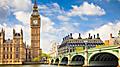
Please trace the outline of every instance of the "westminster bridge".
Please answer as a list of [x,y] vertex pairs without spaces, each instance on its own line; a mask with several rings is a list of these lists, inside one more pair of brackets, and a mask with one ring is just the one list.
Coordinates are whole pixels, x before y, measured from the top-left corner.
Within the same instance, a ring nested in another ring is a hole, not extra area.
[[120,66],[120,47],[119,45],[116,45],[112,46],[101,46],[93,48],[87,49],[87,47],[83,50],[78,52],[74,51],[76,52],[70,52],[63,54],[59,55],[56,57],[50,59],[51,63],[51,64],[62,65],[73,65],[88,66]]

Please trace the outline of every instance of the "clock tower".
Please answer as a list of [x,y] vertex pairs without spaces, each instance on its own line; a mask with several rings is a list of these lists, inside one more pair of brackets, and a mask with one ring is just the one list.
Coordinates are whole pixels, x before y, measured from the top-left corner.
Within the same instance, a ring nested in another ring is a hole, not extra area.
[[33,59],[40,56],[40,26],[41,22],[40,24],[41,21],[39,13],[37,4],[36,0],[35,0],[33,8],[33,12],[32,12],[30,20],[31,34],[31,58]]

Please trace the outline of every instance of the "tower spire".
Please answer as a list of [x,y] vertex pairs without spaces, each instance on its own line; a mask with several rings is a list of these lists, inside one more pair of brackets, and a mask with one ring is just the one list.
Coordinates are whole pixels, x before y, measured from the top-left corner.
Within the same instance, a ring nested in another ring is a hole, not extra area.
[[38,8],[37,4],[37,0],[34,0],[34,7],[32,8]]
[[37,1],[38,0],[34,0],[33,11],[32,15],[35,16],[39,16],[38,8]]
[[37,4],[36,0],[34,0],[34,4]]

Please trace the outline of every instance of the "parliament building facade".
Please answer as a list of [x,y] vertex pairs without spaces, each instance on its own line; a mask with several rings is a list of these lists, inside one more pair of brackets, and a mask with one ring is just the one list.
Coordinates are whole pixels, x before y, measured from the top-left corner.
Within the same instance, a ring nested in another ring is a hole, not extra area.
[[38,7],[36,1],[35,2],[33,8],[33,13],[31,15],[30,20],[31,36],[31,44],[30,46],[26,46],[26,45],[23,41],[23,32],[22,28],[20,33],[16,33],[14,28],[13,31],[13,38],[14,39],[10,40],[11,39],[5,40],[5,30],[3,29],[1,30],[0,35],[0,64],[23,64],[25,62],[31,62],[34,58],[39,57],[40,57],[41,53],[39,52],[41,51],[40,46],[40,16],[38,11]]

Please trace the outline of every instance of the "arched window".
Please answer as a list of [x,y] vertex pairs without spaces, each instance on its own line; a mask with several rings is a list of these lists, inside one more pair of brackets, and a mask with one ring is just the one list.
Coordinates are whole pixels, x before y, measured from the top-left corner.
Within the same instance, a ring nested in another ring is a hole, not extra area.
[[16,54],[16,58],[18,58],[18,54]]
[[19,51],[19,47],[16,47],[16,51]]

